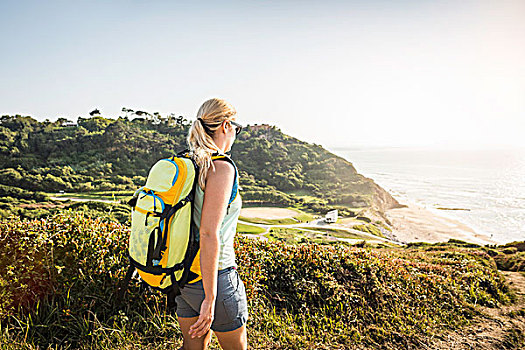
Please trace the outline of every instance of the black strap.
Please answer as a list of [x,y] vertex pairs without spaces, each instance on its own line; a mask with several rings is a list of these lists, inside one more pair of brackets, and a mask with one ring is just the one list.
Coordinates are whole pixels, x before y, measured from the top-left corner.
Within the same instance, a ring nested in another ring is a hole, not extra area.
[[146,266],[151,268],[152,266],[153,268],[153,262],[152,262],[154,258],[153,255],[155,248],[155,237],[153,233],[157,230],[154,230],[150,235],[148,242],[148,248],[147,253]]
[[162,251],[164,251],[167,247],[167,237],[168,227],[169,221],[173,215],[174,215],[183,207],[188,203],[192,202],[193,198],[193,192],[190,192],[185,198],[180,201],[174,206],[172,207],[168,210],[164,219],[164,230],[162,242]]
[[172,284],[170,288],[166,291],[167,303],[167,308],[169,313],[175,314],[176,310],[177,310],[177,306],[175,298],[179,295],[181,295],[181,292],[179,287],[175,279],[175,278],[174,274],[170,274],[171,282]]
[[135,270],[134,265],[133,267],[130,263],[128,270],[124,279],[117,293],[117,302],[121,302],[123,298],[124,294],[127,289],[127,288]]
[[137,204],[138,197],[132,197],[127,203],[130,207],[135,208],[136,206],[136,202]]
[[154,232],[158,233],[157,234],[157,237],[155,247],[152,254],[152,262],[155,261],[157,262],[152,266],[158,265],[162,257],[162,251],[163,233],[160,228],[160,222],[162,221],[159,221],[159,226],[157,226],[153,232],[152,232],[150,237],[154,237]]
[[[188,203],[192,201],[193,197],[193,192],[190,192],[185,198],[181,200],[174,206],[167,206],[163,212],[160,216],[159,225],[155,230],[157,233],[157,238],[154,250],[152,254],[152,259],[159,261],[161,260],[162,254],[167,248],[167,241],[169,220],[170,220],[172,216],[176,214],[179,209],[180,209]],[[164,228],[161,232],[160,225],[161,222],[164,222]]]

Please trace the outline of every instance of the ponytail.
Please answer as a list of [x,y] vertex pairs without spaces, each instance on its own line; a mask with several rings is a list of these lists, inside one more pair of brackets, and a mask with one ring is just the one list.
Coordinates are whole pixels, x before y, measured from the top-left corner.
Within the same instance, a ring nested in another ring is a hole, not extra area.
[[195,161],[199,168],[199,174],[198,183],[203,191],[205,188],[205,184],[209,168],[213,167],[212,154],[217,152],[222,154],[222,150],[217,146],[213,140],[212,135],[220,126],[224,120],[236,114],[235,109],[227,102],[221,99],[214,98],[204,102],[197,113],[197,118],[191,125],[187,139],[191,156]]

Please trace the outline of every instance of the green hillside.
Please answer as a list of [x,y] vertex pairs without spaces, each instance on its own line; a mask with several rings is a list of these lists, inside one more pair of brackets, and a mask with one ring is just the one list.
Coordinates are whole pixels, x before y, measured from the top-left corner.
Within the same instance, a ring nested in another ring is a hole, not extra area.
[[[16,116],[3,116],[0,121],[0,184],[28,191],[54,192],[61,191],[69,192],[120,191],[128,194],[144,183],[148,171],[152,164],[185,148],[189,122],[182,118],[163,118],[157,115],[153,118],[129,118],[108,119],[101,117],[79,118],[75,124],[62,118],[55,122],[40,122],[30,117]],[[318,145],[306,143],[283,133],[274,126],[252,126],[246,128],[233,146],[232,155],[240,168],[241,193],[245,205],[275,205],[300,207],[321,213],[336,208],[344,215],[352,216],[361,208],[375,207],[380,211],[399,205],[394,199],[371,180],[357,173],[351,163],[329,152]],[[4,203],[0,210],[6,210],[8,204]]]

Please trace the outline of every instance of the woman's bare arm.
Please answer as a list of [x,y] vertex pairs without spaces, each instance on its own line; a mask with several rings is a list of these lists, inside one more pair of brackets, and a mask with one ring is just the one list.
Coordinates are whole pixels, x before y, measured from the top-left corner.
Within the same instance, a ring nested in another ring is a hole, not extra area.
[[233,165],[225,161],[217,161],[213,163],[215,167],[210,167],[207,175],[206,186],[202,211],[200,229],[200,262],[205,298],[201,306],[200,315],[196,323],[190,327],[189,334],[193,337],[199,337],[206,334],[210,328],[213,320],[217,289],[217,280],[219,245],[219,232],[227,207],[231,193],[235,172]]

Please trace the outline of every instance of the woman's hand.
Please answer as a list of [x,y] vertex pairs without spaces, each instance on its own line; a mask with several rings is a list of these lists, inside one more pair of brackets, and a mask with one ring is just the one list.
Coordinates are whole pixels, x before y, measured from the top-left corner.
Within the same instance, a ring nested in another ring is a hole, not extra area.
[[197,321],[190,327],[189,334],[192,338],[199,337],[207,334],[210,329],[212,323],[214,318],[215,301],[210,300],[205,298],[202,303],[200,309],[200,315]]

